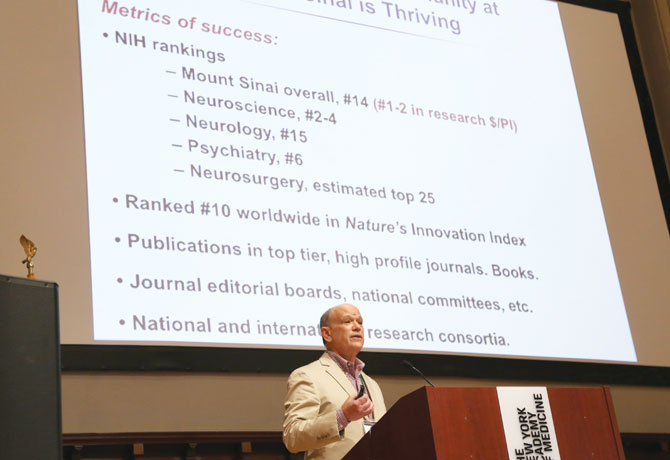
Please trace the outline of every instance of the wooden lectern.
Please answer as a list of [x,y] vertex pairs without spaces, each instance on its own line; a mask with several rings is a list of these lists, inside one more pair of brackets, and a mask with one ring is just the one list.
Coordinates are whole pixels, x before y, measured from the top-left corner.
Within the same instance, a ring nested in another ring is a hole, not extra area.
[[[343,459],[349,460],[509,460],[496,388],[439,388],[423,387],[401,398],[355,446]],[[610,460],[625,460],[609,388],[568,388],[548,387],[548,393],[561,460],[599,459]]]

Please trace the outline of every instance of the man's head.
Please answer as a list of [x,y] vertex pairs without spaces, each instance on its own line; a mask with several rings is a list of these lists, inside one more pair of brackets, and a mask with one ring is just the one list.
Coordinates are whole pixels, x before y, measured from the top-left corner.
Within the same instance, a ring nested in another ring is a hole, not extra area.
[[348,304],[343,304],[331,308],[322,315],[320,324],[322,337],[327,349],[336,353],[348,360],[353,362],[357,355],[363,347],[364,341],[364,334],[362,317],[359,311],[355,306]]

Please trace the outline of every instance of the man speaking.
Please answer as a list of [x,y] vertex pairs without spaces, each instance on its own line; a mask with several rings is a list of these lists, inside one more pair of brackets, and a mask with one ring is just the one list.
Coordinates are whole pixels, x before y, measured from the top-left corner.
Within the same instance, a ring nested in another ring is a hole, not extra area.
[[290,452],[305,451],[305,459],[340,460],[386,411],[381,391],[377,383],[361,371],[365,365],[357,356],[364,344],[363,320],[358,309],[354,305],[344,304],[329,309],[322,315],[320,323],[321,333],[327,351],[316,361],[297,369],[289,376],[283,427],[283,441]]

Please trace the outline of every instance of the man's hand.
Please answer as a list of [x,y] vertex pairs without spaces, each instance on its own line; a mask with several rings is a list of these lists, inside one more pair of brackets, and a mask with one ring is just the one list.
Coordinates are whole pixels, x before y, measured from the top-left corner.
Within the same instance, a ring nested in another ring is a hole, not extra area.
[[357,399],[353,395],[346,399],[341,408],[344,415],[350,422],[360,419],[372,413],[374,409],[374,405],[367,395],[365,395]]

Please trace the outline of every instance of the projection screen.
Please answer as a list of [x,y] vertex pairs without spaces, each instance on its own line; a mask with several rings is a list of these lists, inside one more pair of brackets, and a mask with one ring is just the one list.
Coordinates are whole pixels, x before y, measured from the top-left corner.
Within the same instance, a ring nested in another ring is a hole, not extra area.
[[81,97],[65,106],[69,119],[83,119],[83,137],[66,140],[76,151],[63,180],[81,184],[65,209],[89,218],[72,225],[66,244],[90,272],[90,280],[54,270],[48,275],[61,283],[63,343],[310,349],[322,347],[317,320],[325,308],[344,302],[356,304],[365,317],[367,350],[615,362],[670,366],[670,361],[651,342],[665,336],[652,318],[662,314],[670,268],[670,243],[617,14],[543,0],[303,1],[255,0],[139,1],[78,0]]

